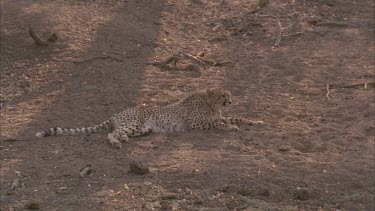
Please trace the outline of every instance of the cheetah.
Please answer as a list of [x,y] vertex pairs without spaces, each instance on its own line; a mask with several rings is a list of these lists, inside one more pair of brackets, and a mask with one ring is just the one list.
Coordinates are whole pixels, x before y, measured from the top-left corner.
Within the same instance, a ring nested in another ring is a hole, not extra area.
[[131,137],[141,136],[150,133],[167,133],[180,132],[201,129],[215,129],[233,131],[239,130],[238,125],[243,124],[254,125],[263,124],[263,122],[250,120],[243,118],[223,117],[221,114],[221,109],[232,104],[231,92],[222,88],[209,88],[192,93],[178,102],[164,106],[156,106],[152,107],[144,106],[131,107],[115,115],[109,119],[95,126],[71,129],[57,127],[48,129],[42,132],[35,133],[37,137],[44,137],[58,135],[75,135],[89,133],[94,133],[105,130],[109,131],[108,136],[109,143],[115,148],[122,148],[121,141],[126,141]]

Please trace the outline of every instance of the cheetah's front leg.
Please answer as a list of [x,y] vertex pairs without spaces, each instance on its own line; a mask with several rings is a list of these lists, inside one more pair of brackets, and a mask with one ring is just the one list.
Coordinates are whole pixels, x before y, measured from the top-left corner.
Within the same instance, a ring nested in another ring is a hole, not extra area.
[[262,125],[265,123],[262,121],[258,121],[250,120],[243,118],[224,117],[221,117],[221,121],[227,123],[225,124],[236,125],[242,124],[253,125]]
[[239,130],[239,127],[235,125],[231,124],[228,124],[221,121],[216,121],[214,122],[210,125],[214,128],[222,130],[237,131]]

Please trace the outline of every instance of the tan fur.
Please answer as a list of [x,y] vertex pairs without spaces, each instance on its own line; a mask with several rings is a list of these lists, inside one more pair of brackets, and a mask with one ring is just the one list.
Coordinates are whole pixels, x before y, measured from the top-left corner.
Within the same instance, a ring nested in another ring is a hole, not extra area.
[[182,100],[176,103],[164,106],[146,107],[135,107],[129,108],[115,115],[108,120],[98,125],[86,128],[73,129],[51,128],[43,132],[36,133],[38,137],[57,135],[74,135],[82,133],[91,133],[106,129],[114,129],[108,136],[109,141],[115,148],[122,148],[121,141],[126,141],[131,137],[143,135],[151,132],[158,133],[167,133],[180,132],[198,129],[210,129],[214,128],[222,130],[230,130],[234,131],[239,130],[237,125],[242,123],[251,125],[254,124],[262,124],[262,121],[254,121],[242,118],[221,117],[221,109],[232,103],[231,94],[229,91],[222,88],[211,88],[192,93]]

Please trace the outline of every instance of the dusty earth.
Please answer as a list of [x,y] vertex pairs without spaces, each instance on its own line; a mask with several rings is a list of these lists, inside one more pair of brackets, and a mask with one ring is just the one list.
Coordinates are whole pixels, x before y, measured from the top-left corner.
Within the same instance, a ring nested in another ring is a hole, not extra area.
[[[265,1],[245,0],[232,1],[186,0],[134,0],[112,1],[87,0],[25,1],[3,0],[1,4],[1,185],[1,210],[39,209],[44,210],[300,210],[374,210],[374,2],[370,0],[300,0]],[[89,136],[36,138],[35,132],[50,127],[81,127],[99,123],[126,107],[143,104],[150,105],[174,102],[192,91],[218,85],[228,89],[234,94],[234,106],[224,111],[224,115],[241,116],[266,122],[264,126],[244,127],[238,132],[198,131],[172,135],[156,134],[133,139],[123,145],[121,150],[113,149],[107,141],[106,134],[94,134]],[[196,56],[197,60],[182,59],[169,69],[148,64],[155,61],[162,61],[178,52]],[[57,41],[46,46],[37,46],[27,32],[30,27],[44,40],[52,33],[57,33]],[[129,173],[129,162],[140,162],[149,167],[150,173],[143,175]],[[80,169],[91,164],[93,173],[85,177],[80,176]],[[200,63],[202,59],[213,62]]]

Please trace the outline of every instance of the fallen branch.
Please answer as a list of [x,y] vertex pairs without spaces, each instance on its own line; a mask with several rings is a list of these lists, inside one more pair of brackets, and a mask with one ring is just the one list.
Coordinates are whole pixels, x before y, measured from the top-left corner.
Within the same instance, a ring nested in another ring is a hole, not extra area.
[[199,65],[199,63],[203,65],[203,66],[207,65],[212,66],[223,66],[227,64],[231,64],[233,62],[228,61],[222,62],[216,61],[212,61],[204,59],[200,57],[195,56],[181,52],[178,52],[191,60],[196,61]]
[[124,60],[113,56],[107,55],[105,56],[95,56],[82,60],[74,61],[72,62],[78,63],[82,63],[90,61],[96,59],[112,59],[118,61],[124,61]]
[[[164,70],[170,71],[177,70],[176,66],[178,61],[182,58],[179,57],[181,56],[175,55],[168,58],[164,61],[158,61],[145,63],[148,65],[153,65],[159,68],[159,69]],[[172,67],[168,65],[171,63],[172,63]]]
[[364,90],[366,90],[370,87],[375,88],[375,82],[362,82],[364,83],[359,83],[346,85],[340,84],[332,84],[334,85],[327,84],[326,87],[326,96],[328,100],[331,100],[330,96],[331,92],[332,89],[336,89],[355,88],[362,88],[363,86]]
[[204,69],[207,69],[207,66],[224,66],[222,65],[233,63],[231,62],[220,62],[207,60],[193,55],[181,52],[178,52],[178,53],[174,55],[169,57],[163,61],[157,61],[145,63],[148,65],[153,65],[159,68],[159,69],[170,70],[179,70],[179,68],[177,68],[177,63],[182,60],[185,59],[189,60],[192,64],[190,65],[186,68],[181,69],[181,70],[188,71]]
[[357,83],[355,84],[343,85],[337,84],[329,85],[331,89],[346,88],[362,88],[362,87],[366,89],[370,87],[371,87],[375,88],[375,83],[373,82],[365,82],[361,83]]
[[201,59],[195,56],[181,52],[178,53],[181,54],[185,57],[190,60],[195,64],[199,66],[199,65],[203,66],[203,69],[206,69],[206,62],[205,62]]
[[337,27],[352,27],[353,25],[348,23],[342,22],[326,21],[328,22],[317,22],[316,25],[319,26]]
[[28,140],[22,139],[8,138],[7,139],[1,140],[0,141],[9,142],[15,142],[22,141],[26,141]]

